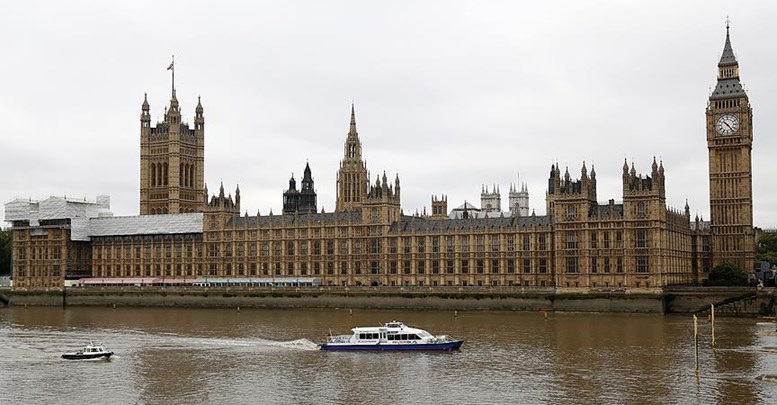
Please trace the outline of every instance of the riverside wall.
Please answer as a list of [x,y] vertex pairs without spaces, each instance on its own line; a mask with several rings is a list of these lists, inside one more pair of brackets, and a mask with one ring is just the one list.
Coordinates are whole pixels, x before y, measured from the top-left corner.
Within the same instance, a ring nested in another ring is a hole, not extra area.
[[614,292],[579,290],[468,289],[404,289],[323,287],[319,288],[170,288],[152,287],[110,288],[90,287],[43,290],[0,290],[0,294],[8,305],[19,306],[105,306],[128,307],[259,308],[332,308],[422,310],[482,310],[635,313],[703,313],[712,304],[716,305],[716,316],[754,316],[774,314],[775,292],[744,288],[694,288],[663,290],[622,291]]

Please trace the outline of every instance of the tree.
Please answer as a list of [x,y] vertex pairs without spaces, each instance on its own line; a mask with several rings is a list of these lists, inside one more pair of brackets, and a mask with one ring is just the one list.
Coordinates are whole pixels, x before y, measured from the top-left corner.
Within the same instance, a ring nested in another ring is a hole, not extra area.
[[12,242],[12,232],[9,230],[0,230],[0,276],[11,275],[11,264]]
[[759,260],[768,262],[772,265],[777,265],[777,232],[764,232],[759,236],[757,244],[758,245],[756,258]]
[[712,269],[706,282],[705,285],[710,286],[747,286],[749,281],[748,278],[748,274],[741,269],[731,263],[725,262]]

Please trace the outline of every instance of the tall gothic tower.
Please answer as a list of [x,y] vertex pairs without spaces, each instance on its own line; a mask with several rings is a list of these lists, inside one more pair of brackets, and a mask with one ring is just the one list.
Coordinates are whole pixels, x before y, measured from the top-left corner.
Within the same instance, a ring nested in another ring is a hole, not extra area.
[[340,168],[337,175],[337,188],[336,211],[340,212],[347,211],[355,211],[360,210],[368,192],[369,181],[366,166],[362,159],[361,145],[356,128],[354,105],[352,105],[350,124],[350,129],[347,135],[344,150],[344,157],[340,164]]
[[164,122],[159,122],[155,127],[151,127],[148,101],[146,96],[142,105],[141,121],[140,192],[140,215],[194,212],[202,212],[204,207],[204,125],[203,108],[199,99],[195,111],[194,128],[190,128],[188,123],[182,123],[179,105],[176,95],[173,78],[172,94],[169,107],[164,113]]
[[707,141],[709,153],[709,170],[713,267],[727,261],[732,263],[749,273],[754,265],[755,246],[753,226],[752,179],[751,153],[753,137],[752,124],[752,110],[739,78],[739,67],[730,42],[728,23],[724,48],[718,67],[718,75],[716,88],[710,96],[706,112]]

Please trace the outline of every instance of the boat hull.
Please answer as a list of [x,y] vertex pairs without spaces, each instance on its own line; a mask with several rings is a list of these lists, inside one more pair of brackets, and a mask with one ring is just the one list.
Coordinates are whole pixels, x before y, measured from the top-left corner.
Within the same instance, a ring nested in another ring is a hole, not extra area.
[[335,344],[325,343],[320,346],[321,350],[334,351],[449,351],[458,350],[464,342],[461,340],[441,343],[427,344],[372,344],[368,345],[362,344]]
[[82,360],[99,359],[103,358],[107,360],[113,355],[113,352],[105,352],[103,353],[91,353],[87,354],[69,353],[64,353],[61,357],[68,360]]

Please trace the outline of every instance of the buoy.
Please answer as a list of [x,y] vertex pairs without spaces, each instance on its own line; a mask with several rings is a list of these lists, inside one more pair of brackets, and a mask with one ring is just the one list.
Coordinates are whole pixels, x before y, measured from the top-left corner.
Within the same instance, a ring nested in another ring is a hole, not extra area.
[[544,315],[544,319],[547,319],[548,315],[547,317],[547,311],[543,311]]
[[24,304],[24,309],[27,309],[27,304]]
[[458,315],[458,314],[457,310],[454,310],[454,317],[457,317]]
[[116,304],[114,302],[113,306],[113,309],[116,309]]
[[237,312],[240,312],[240,307],[238,305],[237,309]]
[[349,316],[352,316],[353,312],[352,309],[349,309]]

